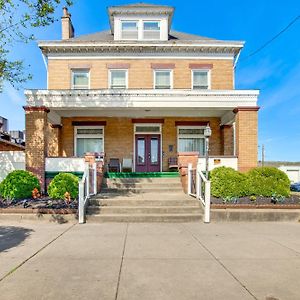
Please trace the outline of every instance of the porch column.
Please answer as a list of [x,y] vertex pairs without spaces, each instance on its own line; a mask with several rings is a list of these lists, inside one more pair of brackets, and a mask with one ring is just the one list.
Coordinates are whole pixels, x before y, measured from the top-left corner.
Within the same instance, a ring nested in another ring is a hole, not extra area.
[[61,131],[62,125],[53,124],[49,124],[48,130],[49,128],[48,135],[49,133],[48,140],[48,156],[51,157],[59,157],[61,152],[60,146],[61,144]]
[[47,155],[47,128],[48,126],[47,115],[49,111],[46,107],[30,107],[26,106],[28,107],[24,107],[25,112],[26,132],[26,147],[25,152],[26,166],[26,170],[31,172],[37,176],[40,182],[41,186],[41,191],[45,193],[45,159]]
[[227,156],[231,156],[234,155],[234,138],[233,125],[222,125],[221,128],[222,145],[223,151],[223,155]]
[[258,157],[258,113],[259,107],[239,107],[234,110],[236,123],[236,153],[238,157],[238,169],[242,172],[246,172],[252,168],[257,167]]

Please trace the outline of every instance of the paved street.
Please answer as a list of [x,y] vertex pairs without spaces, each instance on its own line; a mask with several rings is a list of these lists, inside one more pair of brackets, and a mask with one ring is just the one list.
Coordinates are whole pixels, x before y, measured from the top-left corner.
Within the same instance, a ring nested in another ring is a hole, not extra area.
[[161,299],[165,300],[220,299],[261,299],[300,300],[300,223],[220,223],[207,225],[200,223],[178,224],[116,224],[112,223],[76,225],[69,224],[25,223],[2,223],[0,225],[0,300],[20,299],[29,300],[53,299],[142,300],[152,300]]

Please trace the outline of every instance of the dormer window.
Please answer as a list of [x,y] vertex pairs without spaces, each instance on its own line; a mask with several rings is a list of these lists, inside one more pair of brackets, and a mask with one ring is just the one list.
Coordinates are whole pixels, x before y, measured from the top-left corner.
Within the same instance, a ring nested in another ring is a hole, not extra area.
[[147,21],[143,23],[143,39],[148,40],[159,40],[160,38],[160,22],[156,21]]
[[121,29],[121,33],[122,39],[127,40],[137,40],[138,38],[138,22],[134,21],[122,21]]

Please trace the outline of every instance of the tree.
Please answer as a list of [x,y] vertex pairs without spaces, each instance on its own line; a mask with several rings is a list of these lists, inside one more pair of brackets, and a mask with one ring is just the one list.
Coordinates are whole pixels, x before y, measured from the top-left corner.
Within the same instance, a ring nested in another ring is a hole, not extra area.
[[32,32],[34,28],[43,27],[50,25],[55,21],[54,13],[60,4],[64,4],[66,7],[72,5],[72,0],[0,0],[0,92],[2,91],[3,83],[8,82],[12,85],[17,88],[23,83],[29,80],[32,76],[27,71],[22,60],[14,60],[10,58],[10,52],[18,42],[27,43],[35,39],[34,35],[27,32]]

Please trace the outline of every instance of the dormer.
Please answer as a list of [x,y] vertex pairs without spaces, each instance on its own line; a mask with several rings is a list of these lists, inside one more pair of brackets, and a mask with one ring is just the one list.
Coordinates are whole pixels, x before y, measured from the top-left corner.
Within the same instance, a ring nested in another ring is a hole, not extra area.
[[150,5],[152,4],[137,3],[139,4],[133,4],[122,6],[113,6],[108,8],[111,31],[114,36],[114,40],[119,41],[167,41],[168,39],[174,12],[174,8],[170,6]]

